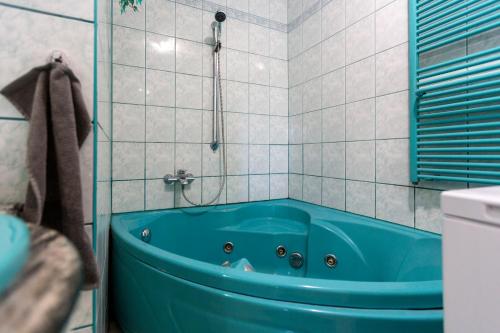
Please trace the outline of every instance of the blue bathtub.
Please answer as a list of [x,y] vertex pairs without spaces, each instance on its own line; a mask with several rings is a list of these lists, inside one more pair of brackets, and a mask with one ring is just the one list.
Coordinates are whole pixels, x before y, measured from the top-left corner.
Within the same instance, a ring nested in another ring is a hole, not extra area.
[[[375,333],[430,333],[443,331],[441,264],[441,240],[439,236],[377,220],[292,200],[275,200],[263,202],[113,215],[112,223],[112,308],[119,324],[125,333],[185,332],[244,333],[248,332]],[[290,257],[297,252],[303,257],[292,268]],[[283,246],[285,250],[277,251],[278,246]]]

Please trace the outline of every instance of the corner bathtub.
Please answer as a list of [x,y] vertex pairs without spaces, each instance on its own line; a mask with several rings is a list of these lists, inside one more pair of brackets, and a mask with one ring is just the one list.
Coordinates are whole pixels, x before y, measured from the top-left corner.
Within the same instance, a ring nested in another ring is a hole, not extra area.
[[[149,212],[118,214],[112,218],[112,307],[119,325],[127,333],[182,332],[189,333],[206,332],[229,333],[266,332],[419,333],[442,332],[441,238],[436,235],[377,220],[291,200],[277,200],[263,202]],[[303,265],[299,268],[292,267],[288,258],[294,251],[303,255]],[[332,268],[325,264],[326,254],[334,254],[338,264]],[[287,255],[279,257],[276,250],[279,245],[286,247]],[[223,246],[229,241],[233,244],[232,253],[226,253]]]

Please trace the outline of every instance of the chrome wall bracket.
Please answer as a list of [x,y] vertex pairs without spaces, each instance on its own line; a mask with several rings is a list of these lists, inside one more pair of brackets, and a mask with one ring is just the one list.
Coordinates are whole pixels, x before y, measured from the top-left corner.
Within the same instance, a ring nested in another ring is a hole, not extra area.
[[165,184],[169,185],[173,185],[178,182],[182,185],[188,185],[192,183],[195,179],[193,175],[194,174],[189,173],[185,170],[181,169],[179,169],[175,175],[168,174],[164,176],[164,180]]

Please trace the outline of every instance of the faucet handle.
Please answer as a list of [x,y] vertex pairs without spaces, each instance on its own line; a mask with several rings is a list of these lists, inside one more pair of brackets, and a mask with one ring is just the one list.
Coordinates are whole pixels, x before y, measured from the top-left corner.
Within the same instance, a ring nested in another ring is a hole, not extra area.
[[175,182],[179,180],[178,177],[176,177],[170,174],[166,174],[163,179],[165,184],[169,185],[173,185]]

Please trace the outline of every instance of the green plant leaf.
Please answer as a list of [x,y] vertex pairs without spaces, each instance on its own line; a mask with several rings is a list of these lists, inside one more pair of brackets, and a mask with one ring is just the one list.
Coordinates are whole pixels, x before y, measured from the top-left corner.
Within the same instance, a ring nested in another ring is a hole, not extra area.
[[134,12],[137,11],[138,11],[138,7],[142,4],[142,0],[119,0],[120,2],[120,8],[121,14],[124,14],[126,12],[127,8],[131,8]]

